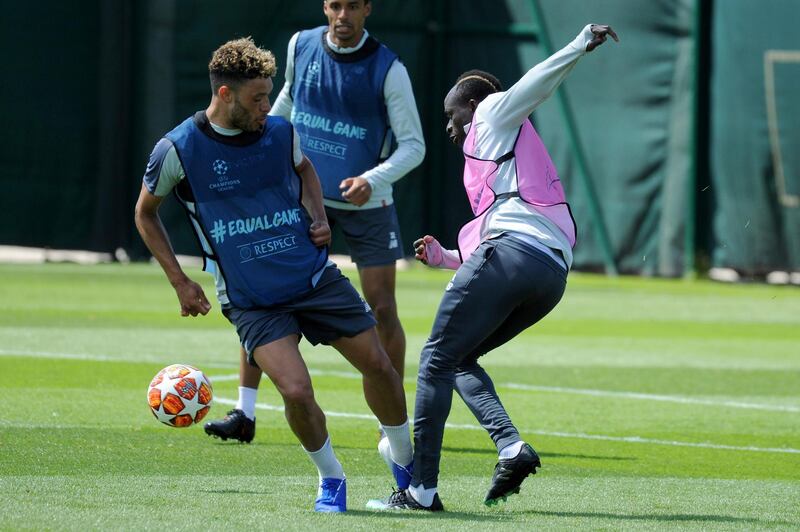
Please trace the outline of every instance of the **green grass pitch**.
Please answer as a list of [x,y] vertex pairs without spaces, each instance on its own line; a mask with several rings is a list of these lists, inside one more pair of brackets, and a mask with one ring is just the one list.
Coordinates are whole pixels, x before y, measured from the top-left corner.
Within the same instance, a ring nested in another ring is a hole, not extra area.
[[[267,380],[261,384],[256,438],[250,446],[210,439],[199,426],[176,430],[157,423],[148,410],[145,391],[152,376],[167,363],[189,363],[202,368],[214,383],[215,399],[209,418],[223,416],[235,399],[238,343],[233,330],[216,308],[205,318],[180,318],[174,293],[157,267],[144,264],[87,266],[54,264],[37,266],[0,265],[0,529],[174,529],[178,530],[435,529],[800,529],[800,292],[797,288],[572,275],[562,304],[545,320],[482,360],[523,437],[542,455],[543,469],[524,483],[521,494],[492,509],[481,505],[497,456],[489,439],[456,396],[445,437],[439,489],[447,514],[375,513],[365,510],[367,499],[388,496],[393,481],[376,451],[376,422],[370,417],[355,371],[331,348],[300,346],[312,371],[318,401],[327,412],[332,441],[348,477],[349,512],[343,516],[312,513],[317,474],[284,421],[278,395]],[[409,407],[413,409],[416,363],[449,273],[418,267],[398,273],[399,309],[408,337],[406,388]],[[190,274],[212,295],[210,277],[193,269]]]

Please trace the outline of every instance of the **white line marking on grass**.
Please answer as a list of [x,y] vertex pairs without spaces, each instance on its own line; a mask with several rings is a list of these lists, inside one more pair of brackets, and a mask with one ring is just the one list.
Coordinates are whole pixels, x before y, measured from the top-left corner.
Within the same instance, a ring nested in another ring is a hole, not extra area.
[[[739,451],[774,453],[793,454],[800,454],[800,449],[788,448],[768,448],[749,446],[738,446],[698,442],[687,442],[644,438],[636,436],[614,436],[578,433],[521,429],[520,432],[552,437],[608,441],[686,447]],[[325,416],[377,421],[374,415],[329,411],[325,411]],[[447,423],[446,428],[469,430],[484,430],[480,425]],[[285,407],[261,403],[257,403],[256,408],[270,411],[283,412]],[[231,399],[216,397],[214,401],[222,404],[235,406],[237,402]]]
[[[72,360],[125,363],[166,363],[163,357],[146,354],[98,355],[100,354],[72,353],[0,349],[0,356],[13,357],[20,357],[62,360]],[[201,366],[219,369],[230,369],[236,366],[234,364],[202,363]],[[176,363],[184,363],[195,365],[195,362],[173,362]],[[221,380],[232,380],[223,376]]]
[[210,377],[212,376],[206,376],[211,380],[212,384],[219,382],[232,381],[239,381],[239,374],[231,374],[229,375],[221,375]]
[[[326,410],[324,412],[326,416],[369,420],[377,422],[377,418],[373,415],[350,413],[346,413]],[[264,403],[256,403],[256,408],[269,411],[282,412],[285,410],[283,406],[272,405]],[[237,401],[225,398],[214,397],[212,402],[217,402],[223,404],[233,406],[237,405]]]
[[[516,383],[495,383],[496,387],[527,391],[533,391],[616,398],[644,400],[682,404],[690,404],[770,411],[800,413],[800,407],[789,405],[773,405],[732,401],[718,401],[707,399],[700,399],[688,397],[629,392],[599,390],[522,384]],[[353,372],[320,370],[308,370],[312,376],[332,376],[350,379],[361,379],[361,374]],[[238,375],[234,376],[226,375],[212,378],[211,380],[229,380],[238,379]],[[416,378],[408,378],[403,382],[410,383],[416,383]]]
[[12,350],[0,349],[0,356],[16,356],[34,358],[61,359],[66,360],[79,360],[102,361],[118,361],[121,359],[105,355],[99,355],[72,353],[51,352],[43,351],[34,351]]
[[[690,404],[770,411],[799,413],[800,407],[789,405],[772,405],[731,401],[719,401],[687,397],[641,393],[533,385],[514,383],[495,383],[497,387],[528,391],[536,391],[602,397],[613,397],[627,399],[645,400],[683,404]],[[140,363],[147,362],[163,362],[162,358],[146,354],[113,356],[79,353],[69,353],[42,351],[33,351],[0,349],[0,356],[17,356],[35,358],[113,362]],[[327,370],[310,370],[310,375],[323,376],[331,376],[349,379],[362,379],[361,374],[354,372]],[[201,363],[204,368],[227,369],[233,367],[233,364]],[[238,375],[221,375],[213,377],[211,381],[221,381],[238,380]],[[416,378],[409,378],[404,381],[410,383],[416,383]]]
[[614,397],[686,404],[691,404],[728,407],[746,409],[752,409],[772,411],[800,412],[800,407],[785,405],[769,405],[754,403],[748,403],[732,401],[717,401],[705,399],[699,399],[687,397],[640,393],[634,392],[626,392],[558,387],[532,385],[512,383],[501,383],[497,386],[513,389],[531,391],[539,391],[603,397]]

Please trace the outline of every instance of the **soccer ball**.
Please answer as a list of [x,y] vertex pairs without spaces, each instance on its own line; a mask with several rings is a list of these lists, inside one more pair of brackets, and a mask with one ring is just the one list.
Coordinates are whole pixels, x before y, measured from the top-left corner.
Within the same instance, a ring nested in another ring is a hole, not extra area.
[[181,364],[173,364],[159,371],[150,383],[148,390],[148,402],[153,415],[164,424],[175,427],[186,427],[201,421],[209,411],[213,394],[211,383],[202,371],[192,366]]

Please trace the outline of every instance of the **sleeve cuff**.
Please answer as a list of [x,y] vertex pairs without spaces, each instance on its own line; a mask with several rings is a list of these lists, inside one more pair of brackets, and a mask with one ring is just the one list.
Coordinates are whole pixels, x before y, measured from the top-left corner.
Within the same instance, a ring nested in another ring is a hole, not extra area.
[[587,24],[582,30],[570,44],[571,47],[583,54],[587,53],[586,48],[589,43],[594,39],[594,35],[591,31],[592,24]]

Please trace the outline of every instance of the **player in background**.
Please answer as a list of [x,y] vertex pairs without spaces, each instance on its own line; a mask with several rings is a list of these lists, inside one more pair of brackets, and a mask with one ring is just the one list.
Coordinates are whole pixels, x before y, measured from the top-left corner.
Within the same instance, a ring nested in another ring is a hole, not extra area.
[[431,266],[457,270],[441,300],[432,331],[421,353],[415,407],[413,476],[409,489],[396,491],[385,501],[370,501],[371,508],[440,511],[444,509],[437,492],[440,456],[445,423],[449,414],[454,387],[495,443],[499,456],[485,501],[488,506],[519,491],[522,481],[540,466],[540,460],[533,448],[522,440],[496,393],[492,380],[478,363],[479,357],[502,345],[547,315],[561,299],[573,257],[576,229],[554,165],[528,117],[540,103],[550,96],[583,55],[602,44],[609,35],[618,40],[611,27],[588,24],[570,44],[533,68],[505,92],[497,79],[489,73],[476,70],[463,73],[445,98],[446,131],[452,142],[462,147],[465,158],[464,184],[475,218],[460,230],[457,250],[446,250],[429,234],[415,242],[416,258]]
[[[135,221],[142,238],[163,269],[176,292],[184,316],[206,315],[211,307],[203,291],[180,267],[157,212],[164,196],[171,190],[184,208],[203,250],[206,270],[214,275],[218,299],[224,315],[236,328],[249,361],[267,374],[284,400],[286,420],[319,471],[319,486],[314,509],[325,512],[346,511],[346,483],[343,469],[334,452],[327,432],[325,416],[316,401],[309,373],[297,346],[303,334],[312,343],[332,344],[363,376],[364,396],[388,437],[391,454],[407,465],[411,460],[411,444],[402,382],[380,344],[372,314],[354,288],[328,258],[330,231],[323,205],[321,187],[312,163],[304,156],[292,125],[281,117],[267,117],[276,66],[273,53],[259,48],[248,38],[228,42],[215,51],[208,66],[213,97],[208,108],[185,120],[157,143],[151,155],[136,208]],[[410,475],[403,469],[395,481],[407,485]]]
[[[419,117],[407,70],[394,53],[370,35],[364,26],[373,6],[369,0],[325,0],[322,7],[329,25],[295,33],[289,41],[284,85],[270,113],[291,120],[300,136],[304,151],[318,171],[322,185],[327,216],[332,225],[341,227],[351,255],[358,268],[363,294],[375,315],[381,343],[401,378],[404,373],[405,335],[398,317],[395,295],[395,261],[404,255],[397,216],[392,197],[392,185],[424,160],[425,147]],[[239,401],[223,420],[207,422],[206,433],[226,439],[250,442],[255,434],[255,408],[260,372],[250,366],[241,352]],[[382,441],[380,446],[386,459],[386,442]],[[394,137],[398,147],[391,151]]]

